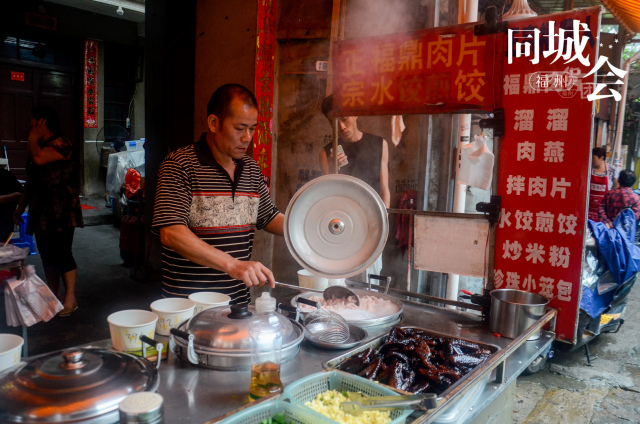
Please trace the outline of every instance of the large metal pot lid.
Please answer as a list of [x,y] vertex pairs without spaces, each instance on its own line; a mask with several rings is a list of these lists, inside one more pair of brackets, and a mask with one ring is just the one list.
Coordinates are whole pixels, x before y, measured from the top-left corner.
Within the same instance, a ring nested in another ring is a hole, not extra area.
[[145,391],[156,391],[158,386],[158,376],[156,367],[145,359],[131,354],[105,350],[74,348],[24,359],[25,363],[13,367],[0,374],[0,422],[17,423],[51,423],[92,422],[117,411],[119,403],[129,394]]
[[[254,305],[240,304],[242,305],[220,306],[208,309],[203,311],[181,325],[179,329],[184,331],[194,336],[194,346],[196,350],[223,351],[245,353],[250,351],[249,323],[256,312]],[[299,337],[299,331],[295,330],[290,320],[277,312],[273,316],[279,320],[283,328],[282,345],[285,347],[295,342]]]
[[387,212],[382,200],[373,188],[361,180],[351,176],[335,174],[317,178],[304,185],[292,198],[286,210],[284,228],[284,234],[287,245],[292,255],[301,266],[314,274],[329,278],[346,278],[357,274],[365,270],[380,256],[387,240],[389,228]]

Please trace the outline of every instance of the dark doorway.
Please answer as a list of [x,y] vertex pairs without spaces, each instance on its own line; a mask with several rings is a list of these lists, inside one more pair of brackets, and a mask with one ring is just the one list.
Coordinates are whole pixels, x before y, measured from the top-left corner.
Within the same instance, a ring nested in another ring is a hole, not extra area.
[[36,106],[42,104],[53,107],[59,114],[63,131],[69,140],[78,148],[78,144],[76,110],[74,95],[76,87],[76,75],[72,72],[53,70],[20,65],[6,64],[0,64],[0,148],[2,157],[7,154],[11,170],[21,181],[26,179],[25,167],[27,159],[27,147],[28,127],[32,109]]

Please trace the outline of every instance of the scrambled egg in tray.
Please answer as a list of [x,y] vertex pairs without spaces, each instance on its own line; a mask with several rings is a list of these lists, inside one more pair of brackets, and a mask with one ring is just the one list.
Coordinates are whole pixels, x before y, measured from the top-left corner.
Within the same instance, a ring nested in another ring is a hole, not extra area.
[[346,392],[339,392],[335,390],[328,390],[320,394],[313,400],[305,403],[305,405],[311,408],[329,418],[342,424],[389,424],[391,420],[389,411],[363,411],[361,415],[355,416],[347,414],[340,409],[340,403],[349,401]]

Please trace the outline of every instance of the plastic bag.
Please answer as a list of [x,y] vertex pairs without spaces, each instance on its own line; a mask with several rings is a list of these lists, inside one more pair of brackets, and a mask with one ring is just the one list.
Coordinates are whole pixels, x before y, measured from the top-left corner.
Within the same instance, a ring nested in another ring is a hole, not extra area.
[[125,193],[128,198],[132,198],[140,188],[141,184],[141,176],[139,172],[132,168],[127,170],[125,178]]
[[458,183],[485,190],[489,190],[491,186],[494,162],[494,155],[487,147],[485,143],[486,136],[475,136],[474,142],[464,145],[461,150],[460,167],[457,180]]
[[0,248],[0,264],[7,264],[12,262],[24,260],[29,254],[29,247],[22,248],[12,245],[8,245]]
[[7,284],[9,292],[4,295],[10,297],[14,307],[13,309],[18,317],[21,325],[26,326],[30,326],[40,321],[47,322],[63,309],[63,306],[57,298],[49,288],[36,274],[34,266],[30,265],[22,270],[20,278],[8,280]]

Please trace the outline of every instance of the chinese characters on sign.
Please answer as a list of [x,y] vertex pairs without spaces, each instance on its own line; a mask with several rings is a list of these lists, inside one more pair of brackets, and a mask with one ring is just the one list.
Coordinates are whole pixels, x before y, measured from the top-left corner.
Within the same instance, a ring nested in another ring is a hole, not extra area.
[[554,16],[554,22],[545,17],[509,22],[509,38],[504,61],[502,89],[505,117],[505,134],[500,144],[499,194],[501,198],[501,213],[496,235],[494,289],[519,289],[537,293],[549,299],[550,306],[558,310],[557,338],[569,341],[574,339],[581,289],[581,266],[587,203],[593,102],[588,97],[593,91],[594,76],[587,76],[595,61],[597,44],[593,35],[598,34],[599,10],[593,8]]
[[98,40],[85,40],[84,63],[84,103],[83,108],[84,124],[84,128],[98,128]]
[[497,52],[501,52],[504,38],[502,34],[496,35],[474,36],[473,25],[460,25],[450,27],[416,31],[406,34],[348,40],[337,42],[334,67],[336,110],[339,115],[379,115],[387,112],[400,113],[438,113],[468,110],[492,110],[500,107],[500,87],[501,59]]
[[258,126],[254,135],[253,146],[253,156],[261,169],[268,187],[270,181],[272,157],[273,99],[276,31],[276,0],[263,0],[258,2],[258,18],[257,22],[258,28],[257,45],[255,93],[258,103]]
[[[622,80],[627,72],[610,64],[606,56],[600,55],[596,63],[584,54],[589,46],[592,50],[599,33],[594,32],[591,23],[592,16],[587,16],[585,22],[572,18],[557,21],[542,22],[539,27],[529,26],[508,30],[507,52],[508,64],[512,64],[515,58],[528,58],[532,65],[540,64],[542,48],[542,58],[554,58],[549,64],[554,64],[562,57],[564,65],[577,61],[582,65],[591,68],[590,72],[580,75],[579,68],[573,68],[581,78],[586,78],[594,74],[599,77],[614,76],[618,78],[615,82],[603,82],[594,83],[592,78],[584,82],[575,80],[576,74],[569,72],[535,72],[527,75],[525,82],[534,90],[543,90],[568,91],[574,84],[580,93],[591,101],[612,97],[618,102],[621,98],[621,94],[614,88],[621,89],[623,84]],[[519,84],[519,75],[505,76],[505,85]],[[605,74],[596,74],[606,63],[610,70]],[[613,85],[608,90],[604,90],[607,85]],[[512,77],[518,79],[511,82]]]

